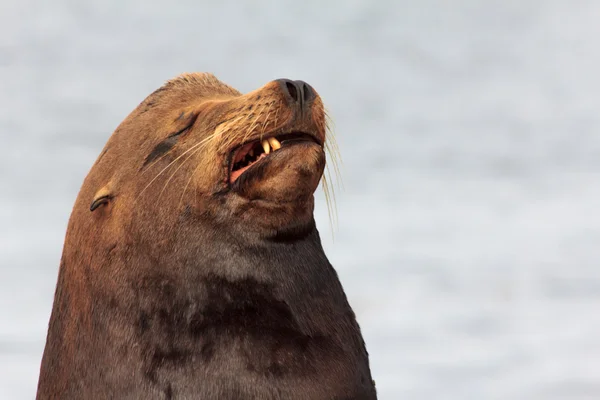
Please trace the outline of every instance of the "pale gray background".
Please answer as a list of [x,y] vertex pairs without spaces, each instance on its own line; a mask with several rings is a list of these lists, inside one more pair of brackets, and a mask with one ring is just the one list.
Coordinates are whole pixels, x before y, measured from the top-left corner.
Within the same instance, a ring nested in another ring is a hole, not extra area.
[[328,255],[337,269],[363,329],[381,399],[600,399],[600,211],[600,77],[600,1],[501,0],[406,0],[234,1],[1,0],[0,9],[0,399],[33,399],[67,220],[83,178],[114,128],[143,98],[169,78],[186,71],[209,71],[243,91],[250,91],[277,77],[306,80],[321,93],[331,113],[343,157],[345,191],[338,191],[339,226],[333,242],[322,192],[315,211]]

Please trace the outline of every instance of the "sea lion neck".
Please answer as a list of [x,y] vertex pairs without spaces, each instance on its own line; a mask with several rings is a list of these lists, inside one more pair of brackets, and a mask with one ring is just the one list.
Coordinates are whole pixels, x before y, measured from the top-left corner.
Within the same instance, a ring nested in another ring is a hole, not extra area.
[[[153,257],[161,263],[172,263],[176,260],[180,263],[181,280],[200,279],[205,276],[214,275],[230,279],[247,276],[251,276],[264,281],[272,281],[274,275],[285,274],[291,269],[308,274],[312,272],[309,267],[313,266],[317,269],[329,264],[321,244],[319,234],[313,217],[306,223],[286,226],[286,228],[269,230],[244,228],[241,224],[236,225],[204,223],[201,227],[192,224],[182,225],[171,239],[172,245],[167,252],[158,251]],[[158,266],[152,270],[158,270],[162,268]]]

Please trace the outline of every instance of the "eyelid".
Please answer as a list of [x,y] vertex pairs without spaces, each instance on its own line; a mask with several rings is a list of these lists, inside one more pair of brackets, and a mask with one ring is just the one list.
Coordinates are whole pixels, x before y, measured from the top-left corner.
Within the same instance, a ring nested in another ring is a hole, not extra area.
[[90,207],[90,211],[94,211],[102,205],[107,204],[112,199],[112,195],[106,195],[96,199],[91,203]]

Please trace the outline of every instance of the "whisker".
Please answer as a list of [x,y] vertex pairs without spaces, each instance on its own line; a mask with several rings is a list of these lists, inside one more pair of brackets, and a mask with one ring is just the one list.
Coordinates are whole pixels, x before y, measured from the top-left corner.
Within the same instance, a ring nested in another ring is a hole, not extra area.
[[262,127],[260,137],[262,138],[270,121],[269,118],[271,113],[271,109],[274,103],[275,102],[271,102],[266,112],[266,114],[264,122],[262,125]]
[[340,168],[340,164],[342,163],[340,151],[332,127],[333,123],[325,111],[325,119],[324,124],[328,135],[326,135],[325,148],[326,154],[330,155],[330,161],[326,165],[322,180],[322,185],[327,205],[330,224],[330,227],[332,231],[332,240],[334,237],[334,231],[338,224],[338,219],[337,204],[331,171],[332,169],[335,176],[335,185],[338,189],[343,188],[343,183]]
[[[187,182],[182,192],[179,203],[178,207],[180,208],[183,202],[184,197],[188,187],[192,180],[195,175],[202,164],[203,163],[198,163],[198,164],[194,169],[190,175],[190,177]],[[223,131],[220,133],[222,134],[226,133],[229,130],[227,129]],[[196,186],[195,190],[196,198],[197,196],[197,188]],[[209,139],[213,139],[213,134]],[[198,152],[194,152],[195,155]]]
[[336,183],[338,188],[343,188],[343,182],[340,167],[343,163],[341,159],[339,150],[337,149],[337,145],[335,144],[335,140],[331,140],[325,144],[325,148],[328,155],[329,154],[331,158],[331,163],[327,163],[332,165],[334,173],[336,179]]
[[152,184],[159,177],[170,167],[177,161],[187,154],[188,153],[212,138],[213,134],[198,143],[194,145],[189,149],[176,158],[159,172],[144,188],[138,195],[134,201],[134,205],[137,201],[142,195]]
[[[180,208],[183,202],[184,197],[188,187],[196,173],[201,164],[198,164],[194,169],[190,175],[190,177],[187,182],[182,193],[179,203],[178,208]],[[196,197],[197,195],[197,186],[195,189]]]
[[273,117],[274,123],[274,125],[277,126],[278,124],[278,119],[279,109],[280,111],[281,107],[276,107],[275,114],[274,119]]
[[[156,200],[160,199],[161,196],[164,191],[167,187],[170,182],[176,174],[185,164],[185,163],[201,150],[205,147],[203,146],[197,146],[196,150],[191,153],[187,158],[180,163],[180,164],[171,175],[165,184],[163,188],[159,194]],[[208,140],[204,145],[208,144]]]
[[161,156],[156,160],[154,161],[149,165],[143,168],[143,169],[140,175],[142,175],[146,173],[148,171],[155,165],[161,161],[170,154],[167,152]]
[[227,123],[224,128],[220,130],[219,134],[222,139],[222,144],[219,146],[222,148],[228,148],[233,142],[235,138],[236,137],[227,137],[226,133],[228,133],[232,129],[228,127],[238,122],[243,119],[246,115],[242,115],[235,118],[231,118],[233,119]]
[[322,180],[322,184],[326,201],[328,213],[330,229],[332,235],[332,239],[334,239],[335,235],[334,236],[335,228],[337,225],[337,210],[335,207],[335,203],[332,203],[332,200],[335,201],[332,197],[332,193],[329,183],[328,185],[328,180],[327,175],[323,175]]
[[242,142],[245,142],[249,136],[251,136],[255,126],[259,120],[259,119],[263,112],[266,106],[262,106],[259,113],[257,109],[256,115],[252,123],[245,133],[244,138]]

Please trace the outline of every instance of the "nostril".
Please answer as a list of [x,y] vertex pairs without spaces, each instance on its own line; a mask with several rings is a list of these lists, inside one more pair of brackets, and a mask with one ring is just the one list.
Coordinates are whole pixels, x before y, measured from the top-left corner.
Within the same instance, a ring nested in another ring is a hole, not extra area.
[[293,100],[297,102],[298,101],[299,101],[298,91],[295,85],[291,82],[286,82],[285,84],[288,91]]
[[308,102],[314,99],[315,96],[312,87],[306,83],[302,81],[298,81],[302,86],[303,98],[304,102]]

